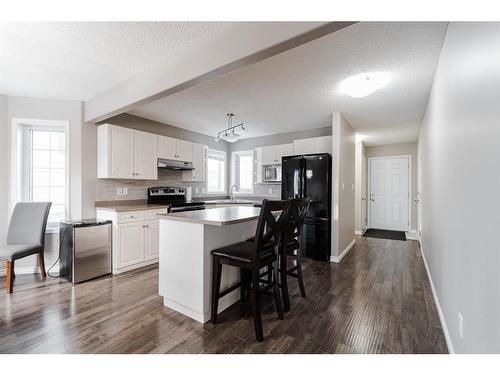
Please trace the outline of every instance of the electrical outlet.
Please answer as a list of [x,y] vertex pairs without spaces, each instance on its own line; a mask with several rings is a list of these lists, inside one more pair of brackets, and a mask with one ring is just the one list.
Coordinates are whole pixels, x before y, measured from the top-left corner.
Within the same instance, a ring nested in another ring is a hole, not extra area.
[[194,191],[195,189],[195,194],[198,194],[198,187],[195,187]]
[[341,190],[343,191],[345,187],[345,184],[343,183],[341,183]]
[[122,196],[123,194],[123,190],[122,188],[118,188],[116,189],[117,193],[118,196]]
[[273,194],[273,188],[271,187],[268,188],[268,193],[271,194]]
[[462,340],[463,338],[463,317],[461,313],[459,311],[458,316],[458,325],[459,335]]
[[124,196],[125,194],[125,196],[128,195],[128,188],[124,187],[122,190]]

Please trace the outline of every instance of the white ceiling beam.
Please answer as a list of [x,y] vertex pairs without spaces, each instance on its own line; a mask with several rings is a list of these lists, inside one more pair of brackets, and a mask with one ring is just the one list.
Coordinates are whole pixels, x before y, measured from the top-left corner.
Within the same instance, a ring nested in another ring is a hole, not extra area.
[[175,93],[205,81],[273,56],[354,24],[354,22],[238,22],[228,26],[216,34],[193,47],[174,55],[168,57],[139,74],[128,79],[105,92],[85,102],[85,121],[92,123],[98,122],[127,111],[139,106]]

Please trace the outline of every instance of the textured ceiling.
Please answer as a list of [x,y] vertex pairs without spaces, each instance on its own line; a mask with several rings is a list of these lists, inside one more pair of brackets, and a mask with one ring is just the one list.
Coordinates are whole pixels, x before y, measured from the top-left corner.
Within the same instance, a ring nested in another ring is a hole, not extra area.
[[[340,31],[231,73],[137,108],[129,113],[206,134],[212,135],[225,126],[225,114],[231,112],[238,115],[237,121],[244,121],[248,130],[248,137],[267,135],[330,125],[330,115],[334,110],[342,112],[355,129],[366,137],[365,142],[370,145],[415,141],[424,112],[447,23],[418,22],[414,23],[357,23]],[[386,87],[365,98],[351,98],[339,93],[337,87],[344,78],[366,71],[386,71],[393,74],[393,81]]]
[[87,100],[105,91],[131,76],[139,73],[154,63],[180,50],[194,46],[198,42],[225,27],[228,23],[211,22],[18,22],[2,23],[0,50],[0,92],[11,95],[82,100]]

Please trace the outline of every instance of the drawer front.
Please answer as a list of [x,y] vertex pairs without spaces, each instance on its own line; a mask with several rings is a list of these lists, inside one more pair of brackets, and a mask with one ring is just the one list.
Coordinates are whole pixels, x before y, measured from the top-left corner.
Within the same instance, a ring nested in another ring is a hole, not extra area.
[[165,209],[155,210],[149,210],[144,212],[144,220],[153,220],[158,219],[158,214],[168,213],[166,207]]
[[143,212],[128,212],[124,213],[120,213],[118,217],[118,223],[128,223],[145,220],[144,219],[144,217]]

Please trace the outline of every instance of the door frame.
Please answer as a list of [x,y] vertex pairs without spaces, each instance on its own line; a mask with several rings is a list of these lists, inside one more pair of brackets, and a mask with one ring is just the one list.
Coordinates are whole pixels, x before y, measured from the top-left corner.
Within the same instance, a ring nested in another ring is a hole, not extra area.
[[367,193],[368,195],[366,203],[367,205],[367,229],[372,228],[371,221],[371,161],[373,160],[401,158],[407,158],[408,162],[408,229],[408,233],[411,229],[411,214],[412,216],[411,202],[412,190],[411,192],[412,180],[412,174],[411,176],[412,168],[412,162],[411,154],[405,155],[390,156],[374,157],[367,157],[368,166],[367,185],[368,183]]

